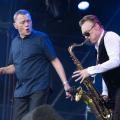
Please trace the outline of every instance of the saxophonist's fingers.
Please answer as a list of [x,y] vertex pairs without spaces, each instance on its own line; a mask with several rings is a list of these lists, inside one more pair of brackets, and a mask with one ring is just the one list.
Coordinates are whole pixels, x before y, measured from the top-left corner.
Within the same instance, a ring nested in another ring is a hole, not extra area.
[[84,75],[83,77],[80,78],[82,78],[80,82],[80,84],[84,81],[85,77]]
[[81,76],[80,75],[78,72],[77,74],[73,74],[72,77],[73,78]]
[[81,72],[79,71],[81,70],[77,70],[72,73],[74,74]]
[[72,78],[80,76],[80,71],[79,70],[74,72],[73,73]]
[[75,82],[79,81],[82,77],[81,76],[76,79],[75,78]]

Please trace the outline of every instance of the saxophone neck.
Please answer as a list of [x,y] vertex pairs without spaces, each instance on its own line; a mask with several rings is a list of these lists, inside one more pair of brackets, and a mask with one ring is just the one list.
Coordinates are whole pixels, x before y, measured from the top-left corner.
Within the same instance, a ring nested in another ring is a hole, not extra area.
[[88,42],[90,41],[87,39],[85,41],[80,44],[80,46],[82,46]]
[[71,53],[72,51],[75,47],[80,47],[87,43],[89,40],[87,38],[85,41],[79,44],[73,43],[75,44],[73,44],[68,48]]

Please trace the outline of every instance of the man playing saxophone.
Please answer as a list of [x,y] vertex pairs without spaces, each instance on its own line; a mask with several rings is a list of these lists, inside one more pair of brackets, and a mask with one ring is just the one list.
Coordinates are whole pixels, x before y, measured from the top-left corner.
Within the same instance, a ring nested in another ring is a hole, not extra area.
[[81,84],[84,80],[84,79],[88,77],[96,74],[101,73],[103,78],[104,79],[108,89],[108,95],[110,99],[111,108],[114,110],[115,100],[116,96],[119,96],[118,91],[120,88],[120,50],[120,36],[114,32],[112,31],[105,31],[105,30],[98,18],[94,15],[85,15],[79,22],[79,26],[81,27],[82,35],[87,39],[93,44],[94,44],[97,51],[97,65],[88,67],[88,68],[80,70],[78,70],[74,72],[72,77],[77,79],[74,80],[76,81],[80,81]]

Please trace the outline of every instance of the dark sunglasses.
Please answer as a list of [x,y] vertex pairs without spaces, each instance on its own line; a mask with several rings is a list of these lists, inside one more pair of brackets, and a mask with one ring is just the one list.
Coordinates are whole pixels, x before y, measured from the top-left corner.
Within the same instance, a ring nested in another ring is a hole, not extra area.
[[90,36],[90,32],[94,27],[96,23],[94,24],[93,25],[90,29],[91,30],[87,30],[89,31],[83,33],[82,35],[85,37],[89,37]]
[[90,33],[88,32],[86,32],[82,34],[84,37],[89,37],[90,35]]

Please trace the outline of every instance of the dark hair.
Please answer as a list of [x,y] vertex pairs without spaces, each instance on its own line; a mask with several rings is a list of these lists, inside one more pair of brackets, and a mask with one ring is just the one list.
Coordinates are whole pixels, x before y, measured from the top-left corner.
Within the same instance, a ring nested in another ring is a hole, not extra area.
[[31,16],[29,11],[23,9],[19,9],[21,10],[16,11],[13,17],[13,18],[15,22],[16,18],[19,14],[24,15],[25,15],[27,14]]
[[79,22],[80,27],[87,21],[91,21],[93,23],[97,23],[101,26],[99,27],[103,27],[97,16],[93,15],[87,15],[83,17]]

